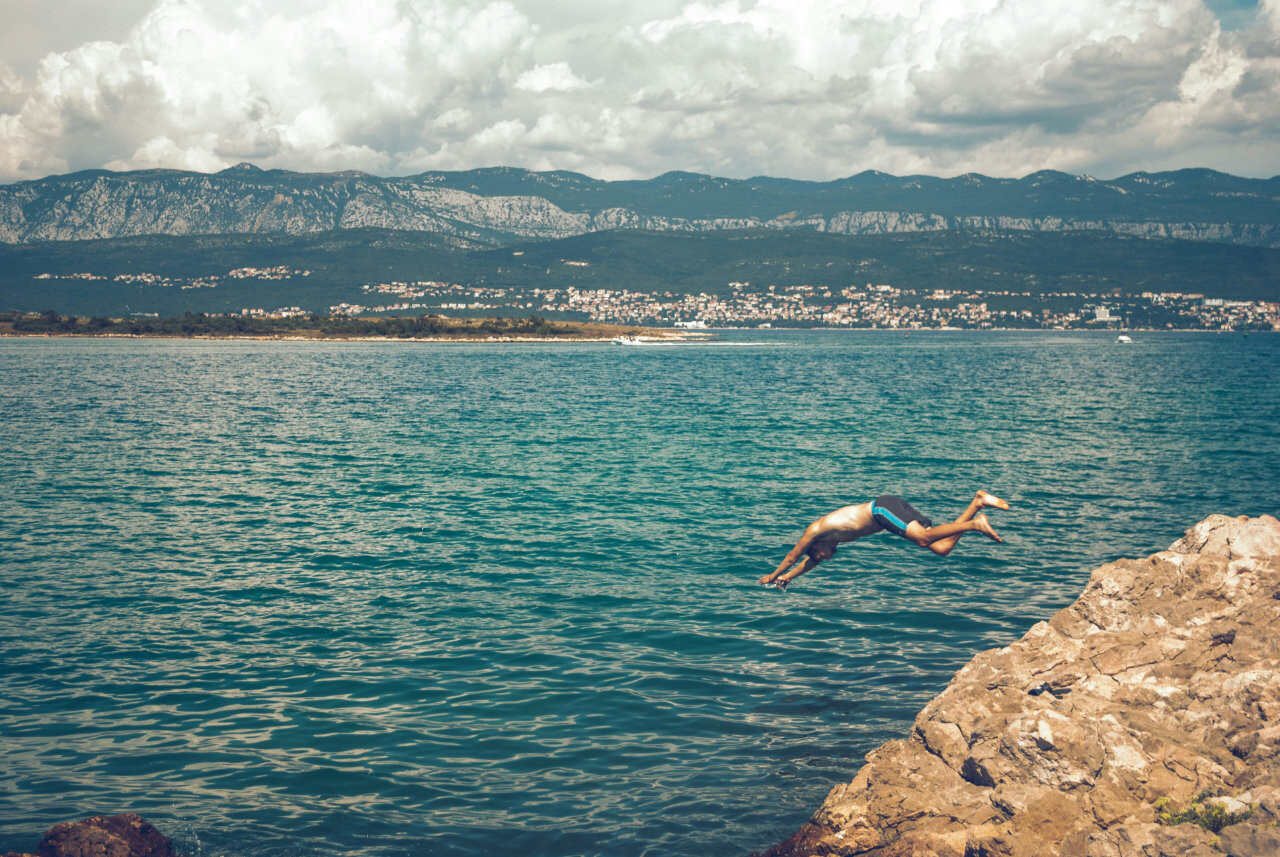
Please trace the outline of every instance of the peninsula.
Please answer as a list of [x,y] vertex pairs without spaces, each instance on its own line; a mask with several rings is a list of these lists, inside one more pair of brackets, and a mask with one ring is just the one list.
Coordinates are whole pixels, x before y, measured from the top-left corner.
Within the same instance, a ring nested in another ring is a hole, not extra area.
[[495,341],[607,341],[623,336],[630,340],[671,341],[689,338],[686,332],[584,322],[549,321],[537,315],[526,318],[476,318],[460,319],[437,316],[362,318],[311,315],[300,311],[267,315],[213,316],[188,312],[180,316],[115,318],[63,316],[51,310],[43,313],[0,313],[0,336],[104,336],[386,341],[390,340]]

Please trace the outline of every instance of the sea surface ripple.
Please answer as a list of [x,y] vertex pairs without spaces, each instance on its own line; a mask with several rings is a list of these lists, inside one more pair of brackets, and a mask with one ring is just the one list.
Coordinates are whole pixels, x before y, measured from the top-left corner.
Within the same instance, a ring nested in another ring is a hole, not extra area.
[[[1128,347],[1106,334],[791,332],[725,334],[726,342],[653,347],[78,340],[2,340],[0,559],[0,850],[30,850],[50,824],[95,813],[139,811],[194,855],[609,855],[739,855],[786,837],[882,741],[904,736],[916,711],[977,651],[1009,642],[1074,599],[1097,564],[1162,549],[1207,513],[1256,514],[1280,510],[1280,335],[1136,334]],[[818,514],[886,492],[901,493],[937,521],[957,513],[980,486],[1003,495],[1015,508],[992,516],[1006,544],[968,537],[944,560],[884,534],[850,546],[784,594],[755,585]]]

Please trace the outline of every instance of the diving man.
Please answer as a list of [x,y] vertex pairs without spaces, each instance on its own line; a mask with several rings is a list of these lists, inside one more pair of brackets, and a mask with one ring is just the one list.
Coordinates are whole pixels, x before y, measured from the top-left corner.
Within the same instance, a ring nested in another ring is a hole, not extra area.
[[[883,495],[870,502],[844,507],[825,515],[812,523],[775,571],[760,579],[760,583],[783,589],[793,580],[834,555],[838,544],[852,541],[883,529],[892,532],[940,555],[949,554],[965,532],[979,532],[998,542],[1003,541],[979,509],[988,508],[1010,509],[1007,502],[981,489],[965,510],[955,521],[937,526],[897,495]],[[803,563],[788,573],[803,555]]]

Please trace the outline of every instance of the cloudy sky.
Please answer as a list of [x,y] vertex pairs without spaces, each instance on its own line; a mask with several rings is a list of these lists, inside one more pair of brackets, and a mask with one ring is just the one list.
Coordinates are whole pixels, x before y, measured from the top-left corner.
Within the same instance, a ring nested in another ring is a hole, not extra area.
[[761,175],[830,180],[872,168],[893,173],[1021,175],[1046,167],[1110,178],[1130,171],[1204,166],[1251,177],[1280,174],[1280,0],[554,0],[0,0],[0,183],[87,168],[169,167],[213,171],[241,162],[299,170],[361,169],[386,176],[497,165],[574,170],[602,178],[646,178],[674,168],[734,177]]

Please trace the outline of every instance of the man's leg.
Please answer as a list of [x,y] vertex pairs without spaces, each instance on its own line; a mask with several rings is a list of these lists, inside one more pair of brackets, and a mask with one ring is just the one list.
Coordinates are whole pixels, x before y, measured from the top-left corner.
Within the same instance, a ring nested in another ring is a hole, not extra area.
[[985,516],[977,514],[979,509],[990,508],[1010,509],[1008,503],[1000,498],[980,489],[968,506],[954,522],[927,528],[914,521],[906,528],[908,538],[940,555],[948,555],[965,532],[981,532],[996,541],[1002,541]]

